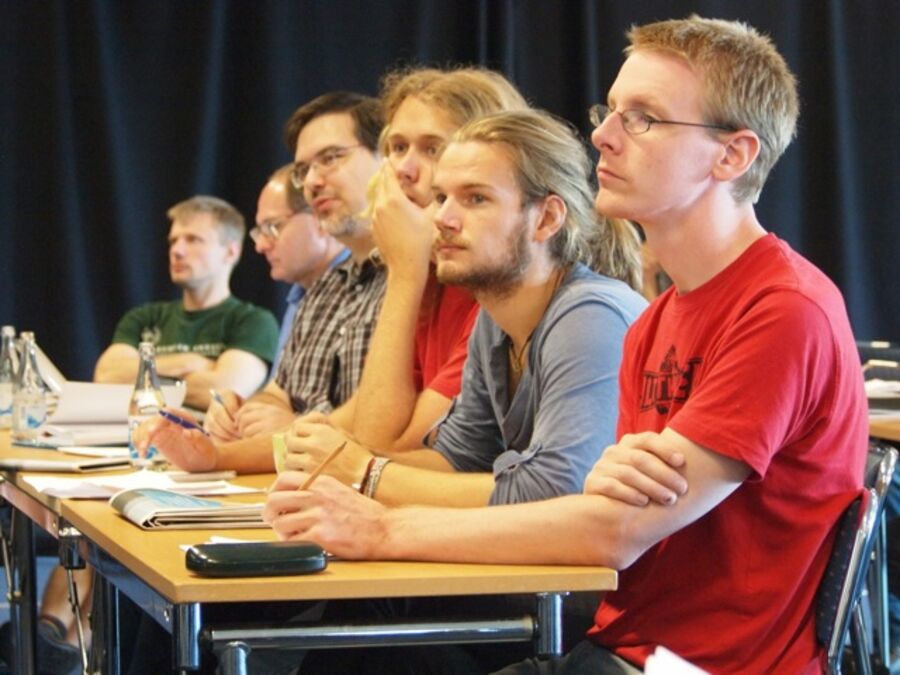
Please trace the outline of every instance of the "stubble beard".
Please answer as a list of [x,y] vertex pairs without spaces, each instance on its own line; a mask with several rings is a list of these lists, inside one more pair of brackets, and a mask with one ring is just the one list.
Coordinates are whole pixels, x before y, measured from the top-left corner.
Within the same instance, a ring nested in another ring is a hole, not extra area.
[[506,255],[502,261],[491,266],[485,265],[469,270],[456,271],[445,268],[442,272],[439,264],[436,272],[438,281],[448,285],[459,286],[468,290],[474,295],[481,298],[504,299],[510,296],[519,286],[526,270],[531,263],[532,255],[528,246],[528,240],[524,219],[518,231],[511,236]]

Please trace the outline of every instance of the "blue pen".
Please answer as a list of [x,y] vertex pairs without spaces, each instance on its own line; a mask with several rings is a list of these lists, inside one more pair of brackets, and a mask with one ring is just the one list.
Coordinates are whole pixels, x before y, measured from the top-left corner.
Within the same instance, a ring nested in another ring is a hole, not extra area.
[[165,419],[179,425],[187,429],[192,429],[201,431],[205,435],[209,436],[209,433],[204,429],[195,423],[185,419],[165,410],[162,409],[157,412]]

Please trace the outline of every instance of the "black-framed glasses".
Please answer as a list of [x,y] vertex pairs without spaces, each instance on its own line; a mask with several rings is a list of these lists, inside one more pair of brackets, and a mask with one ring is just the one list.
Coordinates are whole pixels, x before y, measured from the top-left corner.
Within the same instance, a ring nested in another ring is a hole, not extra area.
[[730,132],[738,131],[735,128],[721,125],[656,119],[639,110],[633,109],[621,111],[613,110],[603,104],[595,104],[589,108],[589,118],[594,127],[598,127],[613,114],[620,115],[624,130],[631,135],[639,135],[647,132],[655,124],[675,125],[707,128]]
[[262,222],[252,228],[249,232],[250,237],[256,244],[263,237],[273,240],[277,240],[281,231],[282,231],[286,222],[295,215],[293,213],[280,219],[275,219]]
[[363,143],[349,146],[331,146],[320,151],[308,162],[296,162],[291,172],[291,182],[295,188],[301,189],[310,170],[314,167],[320,175],[327,174],[339,167],[346,159],[352,150],[363,147]]

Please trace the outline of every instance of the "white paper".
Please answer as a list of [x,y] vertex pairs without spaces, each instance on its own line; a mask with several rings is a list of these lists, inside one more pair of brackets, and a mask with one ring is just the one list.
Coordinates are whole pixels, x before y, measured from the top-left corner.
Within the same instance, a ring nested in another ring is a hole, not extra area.
[[124,474],[97,476],[86,476],[74,478],[43,476],[27,476],[22,478],[40,492],[52,496],[64,498],[108,498],[121,490],[145,487],[160,488],[195,495],[219,495],[261,492],[259,489],[235,485],[226,481],[209,481],[192,483],[172,481],[165,472],[144,470]]
[[[127,414],[129,402],[134,386],[126,384],[104,384],[89,382],[66,381],[63,385],[55,412],[48,418],[48,423],[53,425],[66,424],[83,424],[112,423],[127,424]],[[167,406],[176,408],[182,405],[187,388],[180,385],[166,385],[161,387]]]
[[129,457],[129,450],[128,446],[61,446],[57,449],[63,453],[81,456],[112,458],[122,458]]
[[708,675],[707,671],[701,669],[693,665],[664,647],[658,645],[653,653],[645,661],[644,671],[645,675]]

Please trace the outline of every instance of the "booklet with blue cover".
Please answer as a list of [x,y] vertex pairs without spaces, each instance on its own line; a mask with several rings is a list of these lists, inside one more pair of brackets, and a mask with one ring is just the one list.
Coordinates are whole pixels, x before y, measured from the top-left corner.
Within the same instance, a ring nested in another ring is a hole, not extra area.
[[228,503],[156,488],[135,488],[121,491],[111,497],[109,502],[111,506],[129,520],[144,529],[198,529],[221,528],[262,528],[267,526],[262,519],[263,503]]

